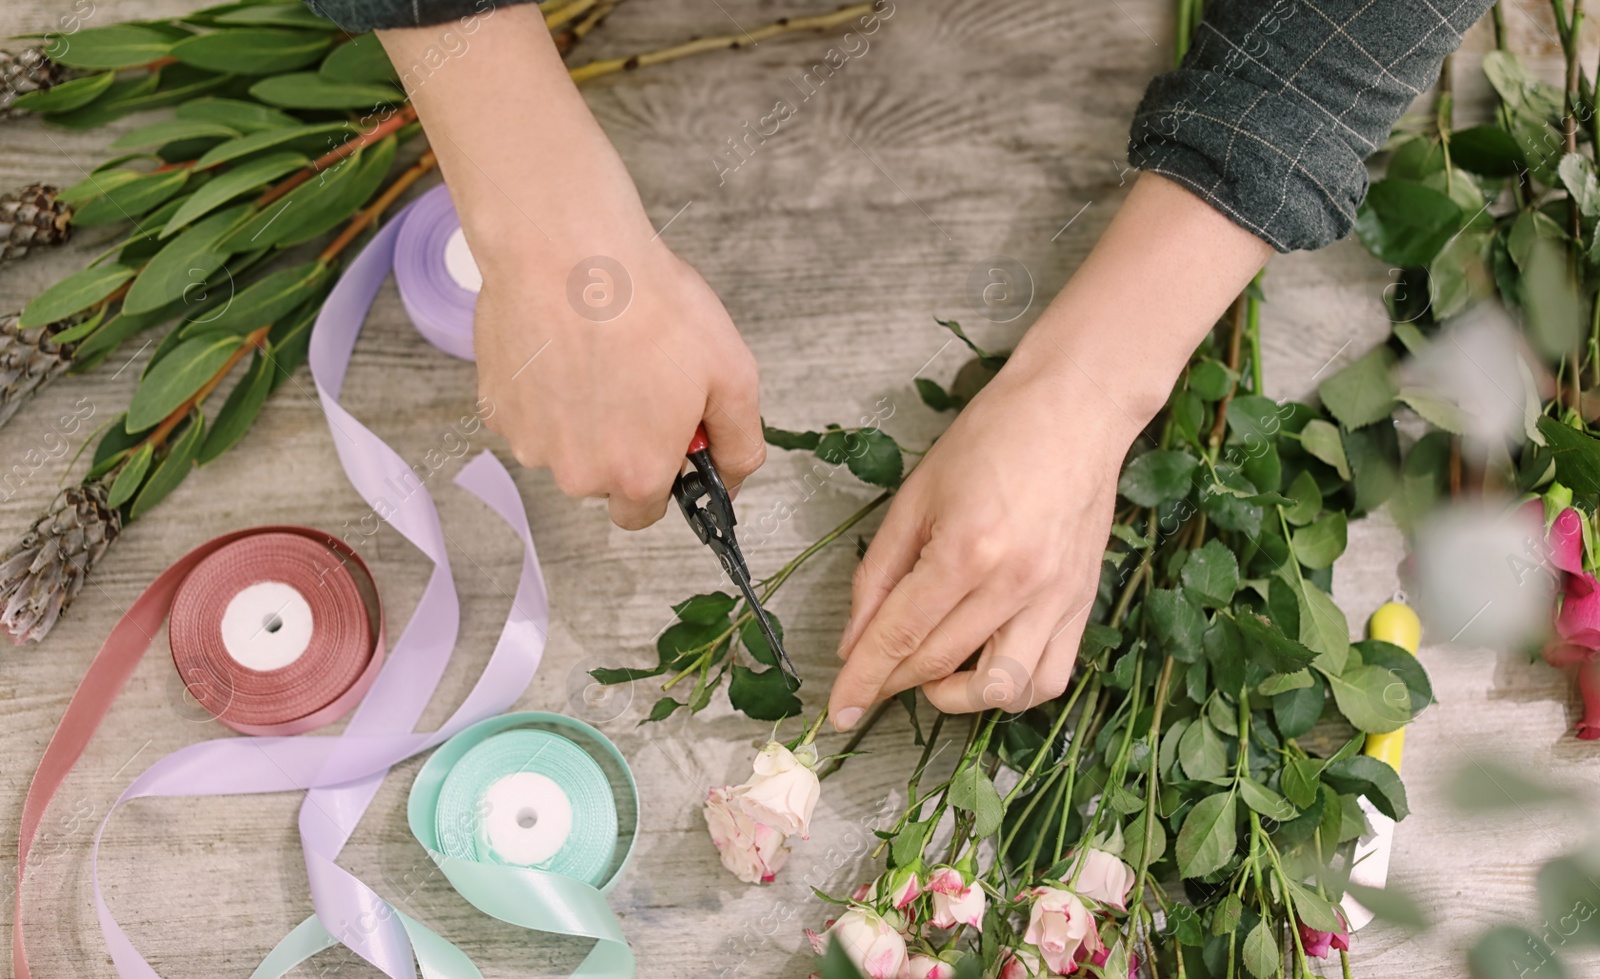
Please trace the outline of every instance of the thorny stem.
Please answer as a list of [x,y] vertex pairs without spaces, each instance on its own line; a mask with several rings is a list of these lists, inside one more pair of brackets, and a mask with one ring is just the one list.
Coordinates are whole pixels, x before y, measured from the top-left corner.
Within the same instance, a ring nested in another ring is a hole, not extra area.
[[787,17],[751,31],[698,39],[662,49],[620,58],[596,60],[571,70],[571,78],[580,83],[598,77],[666,62],[718,50],[741,48],[781,34],[813,30],[824,30],[841,26],[859,17],[871,15],[873,3],[858,3],[828,14],[804,17]]

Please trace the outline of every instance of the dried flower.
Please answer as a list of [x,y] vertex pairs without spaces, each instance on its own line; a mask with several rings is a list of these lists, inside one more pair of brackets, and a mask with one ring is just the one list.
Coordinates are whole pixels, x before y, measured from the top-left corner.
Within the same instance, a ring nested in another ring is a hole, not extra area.
[[959,923],[981,928],[986,904],[986,896],[983,890],[971,877],[952,867],[937,867],[929,878],[927,889],[932,894],[933,914],[930,920],[936,927],[953,927]]
[[904,938],[878,914],[861,908],[851,908],[832,923],[824,932],[819,934],[808,929],[806,933],[815,952],[825,955],[830,937],[838,940],[848,958],[869,979],[903,979],[910,964]]
[[107,505],[106,489],[98,483],[70,487],[60,492],[29,531],[0,557],[0,620],[17,643],[44,639],[81,590],[86,579],[121,531],[121,513]]
[[809,823],[820,794],[820,784],[817,775],[781,743],[771,740],[756,757],[752,777],[736,789],[738,804],[745,814],[757,822],[775,829],[787,836],[794,835],[809,839]]
[[1090,958],[1103,947],[1094,919],[1078,895],[1065,889],[1040,886],[1026,892],[1034,898],[1024,940],[1038,949],[1046,964],[1054,974],[1063,975],[1073,973],[1079,963]]
[[1076,894],[1126,912],[1126,899],[1135,881],[1135,874],[1130,866],[1109,852],[1091,847],[1082,851],[1065,878],[1070,881]]
[[756,822],[731,802],[738,788],[722,786],[710,789],[704,810],[704,814],[711,837],[720,854],[723,866],[745,883],[771,882],[786,862],[789,854],[784,835],[774,828]]

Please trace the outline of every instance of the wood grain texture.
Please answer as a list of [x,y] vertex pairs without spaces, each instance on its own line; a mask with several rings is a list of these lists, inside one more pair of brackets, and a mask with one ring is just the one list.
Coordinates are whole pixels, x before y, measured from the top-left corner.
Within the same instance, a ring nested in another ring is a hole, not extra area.
[[[720,293],[762,364],[766,418],[793,427],[854,419],[892,405],[891,429],[907,443],[925,442],[943,426],[914,396],[914,374],[948,379],[963,359],[931,317],[965,317],[981,342],[1007,347],[1082,258],[1121,200],[1126,124],[1148,78],[1169,64],[1169,4],[1161,0],[904,1],[862,52],[808,97],[795,84],[840,37],[792,38],[595,82],[586,96],[634,172],[650,212],[670,242]],[[698,810],[707,786],[740,779],[765,727],[714,708],[698,718],[639,728],[653,689],[595,708],[572,696],[588,667],[646,662],[672,602],[717,583],[717,569],[676,519],[634,535],[610,527],[600,506],[563,500],[545,473],[519,472],[554,606],[550,648],[523,708],[589,712],[635,765],[645,800],[637,857],[612,899],[648,975],[805,976],[813,963],[800,930],[826,916],[808,886],[843,891],[871,871],[869,825],[916,755],[897,713],[826,788],[818,825],[774,886],[745,888],[720,869]],[[1598,782],[1592,748],[1571,739],[1572,696],[1563,676],[1514,655],[1424,648],[1440,701],[1410,735],[1406,769],[1415,814],[1400,829],[1392,879],[1434,911],[1440,927],[1416,939],[1376,924],[1357,938],[1355,974],[1393,979],[1465,975],[1461,951],[1483,926],[1509,916],[1537,925],[1530,864],[1580,838],[1576,822],[1536,814],[1519,825],[1465,819],[1449,809],[1443,787],[1462,757],[1499,757],[1584,787]],[[280,391],[248,439],[128,531],[87,592],[47,643],[1,656],[0,811],[7,853],[31,772],[79,676],[124,606],[175,557],[213,535],[256,523],[305,522],[342,533],[367,512],[340,472],[323,418],[304,375]],[[164,976],[243,976],[310,909],[294,823],[298,797],[140,802],[118,813],[105,836],[99,875],[120,922]],[[92,830],[130,777],[166,751],[220,733],[185,706],[160,636],[49,814],[25,912],[38,976],[113,976],[88,895]],[[1384,268],[1347,241],[1320,253],[1275,259],[1268,276],[1264,331],[1271,390],[1297,396],[1385,335]],[[390,776],[342,862],[405,910],[461,944],[491,977],[567,975],[585,949],[503,925],[471,910],[444,883],[406,830],[403,810],[415,760]],[[444,358],[412,332],[392,286],[381,294],[356,353],[344,402],[408,459],[421,459],[473,405],[473,368]],[[463,601],[462,643],[423,725],[436,726],[465,694],[493,645],[519,561],[492,515],[447,483],[456,463],[433,480]],[[630,0],[582,50],[605,57],[829,7],[825,2]],[[870,496],[847,476],[807,491],[802,460],[778,454],[740,497],[748,521],[786,500],[797,511],[750,553],[757,572],[768,572]],[[776,602],[813,706],[821,704],[848,604],[849,545],[803,568]],[[104,421],[125,406],[147,353],[132,344],[95,372],[57,384],[0,431],[0,470],[18,464],[80,403]],[[0,127],[0,185],[75,181],[132,122],[81,135],[22,121]],[[1395,590],[1400,534],[1381,517],[1358,525],[1336,575],[1336,597],[1357,624]],[[987,256],[1008,255],[1029,267],[1039,296],[1028,315],[1008,326],[977,322],[966,297],[969,270]],[[364,546],[397,628],[414,605],[429,571],[419,554],[385,529]],[[106,235],[90,231],[63,253],[29,260],[0,275],[0,305],[13,309],[94,253]],[[38,470],[0,504],[0,534],[18,534],[70,470],[65,456]],[[797,111],[735,171],[720,176],[713,159],[783,98]],[[50,29],[70,7],[64,0],[8,0],[0,14],[4,34]],[[182,11],[187,0],[100,2],[94,23]],[[1465,112],[1484,108],[1473,53],[1458,60]],[[298,974],[375,975],[335,950]],[[1515,38],[1535,43],[1541,10],[1530,1],[1510,15]],[[473,447],[504,450],[484,433]]]

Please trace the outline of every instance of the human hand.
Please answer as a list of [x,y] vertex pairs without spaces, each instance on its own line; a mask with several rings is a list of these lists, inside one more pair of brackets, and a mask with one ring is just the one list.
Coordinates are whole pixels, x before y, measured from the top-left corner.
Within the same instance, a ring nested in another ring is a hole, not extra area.
[[[1098,584],[1099,568],[1112,517],[1119,466],[1139,426],[1048,343],[1026,347],[978,394],[905,481],[855,574],[851,617],[838,651],[845,661],[830,698],[830,717],[847,729],[870,703],[920,685],[933,706],[950,713],[1002,707],[1017,711],[1058,696],[1066,687]],[[962,663],[981,648],[975,668],[957,672]]]

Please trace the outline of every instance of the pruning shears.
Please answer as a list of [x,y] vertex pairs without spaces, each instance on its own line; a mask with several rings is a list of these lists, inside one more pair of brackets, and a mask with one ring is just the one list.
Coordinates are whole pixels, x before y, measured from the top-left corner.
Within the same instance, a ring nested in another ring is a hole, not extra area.
[[740,591],[760,630],[792,690],[800,684],[795,669],[757,595],[734,533],[736,518],[729,493],[711,459],[707,434],[702,424],[697,430],[685,454],[690,465],[674,481],[672,493],[689,524],[702,542],[711,548],[724,570]]

